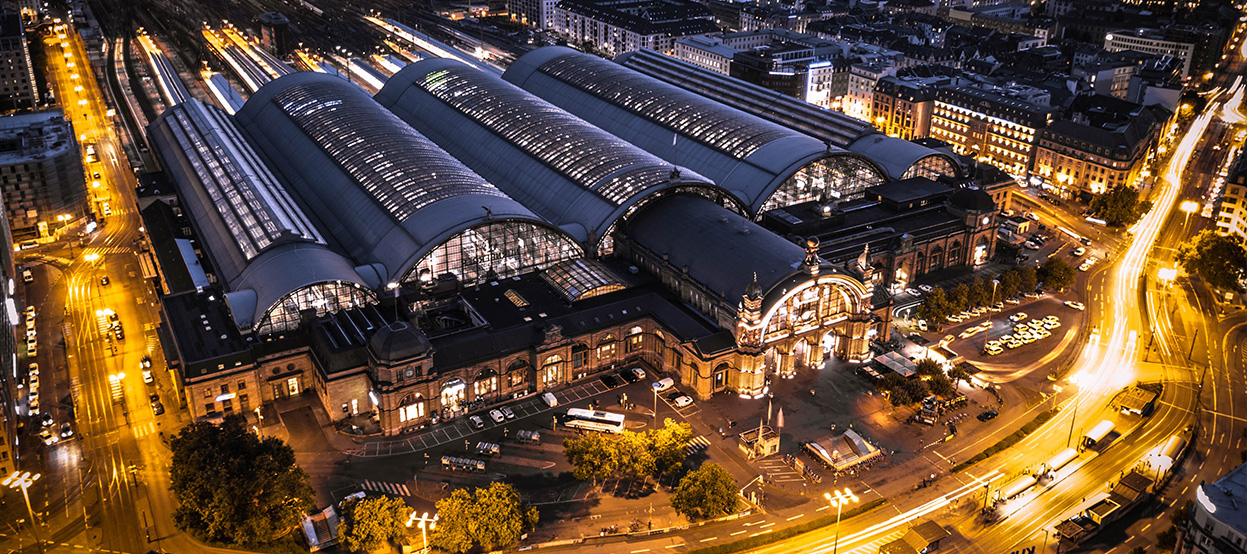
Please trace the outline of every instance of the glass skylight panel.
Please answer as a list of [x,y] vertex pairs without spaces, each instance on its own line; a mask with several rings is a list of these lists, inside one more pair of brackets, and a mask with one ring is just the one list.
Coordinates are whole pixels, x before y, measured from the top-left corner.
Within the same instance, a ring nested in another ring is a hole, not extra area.
[[[368,106],[369,99],[361,93],[322,83],[310,83],[292,87],[278,94],[275,99],[282,109],[354,179],[397,219],[404,220],[420,209],[440,200],[456,196],[477,195],[505,197],[501,192],[436,147],[428,140],[387,110]],[[377,154],[388,163],[376,163]]]
[[[671,166],[663,161],[506,82],[469,69],[434,71],[416,80],[415,84],[571,180],[598,193],[616,205],[622,204],[635,194],[665,181]],[[638,186],[636,174],[657,176],[643,186]],[[612,176],[628,166],[637,168],[621,176]]]

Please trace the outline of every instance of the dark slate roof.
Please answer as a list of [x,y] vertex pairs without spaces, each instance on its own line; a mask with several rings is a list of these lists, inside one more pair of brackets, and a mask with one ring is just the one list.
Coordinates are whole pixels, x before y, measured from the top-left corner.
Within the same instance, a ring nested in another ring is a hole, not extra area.
[[755,272],[762,289],[767,291],[786,278],[798,272],[805,255],[803,248],[706,199],[691,197],[672,197],[654,203],[637,214],[625,231],[629,238],[656,255],[666,255],[668,263],[677,268],[687,267],[688,275],[694,280],[730,301],[738,300],[743,296]]
[[414,358],[428,353],[432,347],[426,336],[416,327],[408,322],[396,321],[377,330],[369,341],[369,348],[378,359],[395,361]]
[[986,192],[980,189],[974,188],[963,188],[953,193],[949,200],[952,205],[965,210],[982,212],[987,211],[991,211],[995,209],[995,204],[991,196]]

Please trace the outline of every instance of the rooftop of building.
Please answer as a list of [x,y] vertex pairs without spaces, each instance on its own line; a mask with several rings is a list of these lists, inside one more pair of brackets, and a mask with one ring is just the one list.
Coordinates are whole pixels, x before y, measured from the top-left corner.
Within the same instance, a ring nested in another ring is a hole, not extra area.
[[563,9],[586,16],[598,21],[642,35],[653,35],[682,36],[713,33],[718,31],[710,13],[701,5],[681,0],[641,0],[615,3],[590,0],[560,0],[558,6]]
[[54,156],[77,146],[70,124],[59,110],[32,113],[9,115],[0,118],[0,164],[5,166],[22,163],[38,162],[50,156]]
[[1202,509],[1208,513],[1210,517],[1233,529],[1240,535],[1247,535],[1247,463],[1235,468],[1213,483],[1202,484],[1197,488],[1196,500]]
[[738,49],[724,44],[718,39],[709,37],[702,35],[696,35],[676,40],[677,44],[682,44],[730,59],[739,51]]

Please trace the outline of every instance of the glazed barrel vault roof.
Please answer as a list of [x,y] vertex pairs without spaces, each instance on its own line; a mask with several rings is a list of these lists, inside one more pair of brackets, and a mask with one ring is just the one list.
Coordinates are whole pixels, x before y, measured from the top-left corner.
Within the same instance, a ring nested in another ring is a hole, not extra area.
[[282,76],[260,88],[234,117],[253,144],[285,180],[320,225],[345,253],[361,264],[380,264],[383,281],[400,280],[429,252],[459,232],[494,221],[514,220],[548,228],[547,221],[472,171],[348,81],[320,73],[305,72]]
[[230,304],[234,319],[241,327],[250,327],[262,313],[292,291],[320,282],[339,281],[365,286],[374,284],[360,275],[349,260],[328,248],[320,233],[243,138],[237,126],[224,111],[192,99],[168,109],[149,126],[148,133],[208,253],[217,274],[247,302]]
[[810,162],[825,158],[849,158],[844,162],[867,165],[883,180],[883,171],[866,158],[793,130],[596,56],[561,47],[544,47],[525,54],[510,66],[502,78],[667,161],[694,169],[748,204],[751,213],[758,211],[783,182]]
[[[582,243],[590,253],[621,217],[659,193],[692,189],[711,196],[725,196],[712,182],[694,171],[671,164],[503,80],[453,60],[434,58],[408,65],[391,78],[376,97],[377,101],[480,175]],[[728,195],[726,202],[740,210],[740,201]]]

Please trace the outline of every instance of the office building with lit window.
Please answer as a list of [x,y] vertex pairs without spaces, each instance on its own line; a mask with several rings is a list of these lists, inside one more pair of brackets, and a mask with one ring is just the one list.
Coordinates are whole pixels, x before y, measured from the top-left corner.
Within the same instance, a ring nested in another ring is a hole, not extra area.
[[594,51],[610,57],[642,48],[647,48],[666,53],[672,52],[675,40],[685,37],[713,33],[719,31],[710,12],[702,5],[686,0],[631,0],[627,2],[606,2],[594,0],[561,0],[553,8],[553,23],[546,26],[573,44],[581,45],[586,51]]
[[973,85],[965,85],[938,89],[932,121],[930,137],[948,143],[954,151],[993,165],[1016,177],[1027,178],[1032,165],[1038,131],[1046,127],[1053,120],[1053,108],[1010,96],[1007,90],[986,90]]
[[[836,358],[858,363],[869,356],[869,341],[884,325],[872,291],[872,269],[820,260],[816,244],[795,243],[752,222],[755,212],[781,194],[782,172],[725,187],[690,165],[674,164],[504,81],[449,60],[433,59],[406,66],[374,99],[345,81],[324,74],[298,73],[276,79],[259,90],[235,116],[192,100],[169,109],[148,128],[177,196],[145,203],[144,219],[154,235],[191,233],[190,238],[152,236],[162,278],[181,281],[162,297],[170,355],[191,413],[196,419],[241,413],[297,395],[313,395],[333,418],[375,417],[388,435],[435,423],[508,399],[556,389],[598,375],[639,365],[678,377],[693,395],[731,392],[753,398],[764,394],[767,377]],[[755,127],[709,126],[721,145],[747,150]],[[797,169],[810,161],[804,153],[795,158],[770,158]],[[770,141],[791,136],[765,125]]]
[[1217,232],[1223,235],[1233,235],[1247,240],[1247,157],[1240,153],[1227,176],[1218,178],[1224,180],[1224,192],[1218,202],[1216,225]]
[[29,50],[20,13],[0,10],[0,112],[4,113],[34,109],[37,103],[36,86]]
[[1193,42],[1174,40],[1166,31],[1158,29],[1141,28],[1137,29],[1115,30],[1105,35],[1104,48],[1109,52],[1117,52],[1130,50],[1147,54],[1158,54],[1170,56],[1182,60],[1181,76],[1185,78],[1191,75],[1192,64],[1195,54],[1196,44]]
[[13,238],[19,242],[53,235],[58,229],[88,213],[85,176],[82,161],[82,153],[69,123],[58,110],[0,117],[0,193],[3,197]]
[[1076,99],[1075,104],[1085,104],[1084,99],[1096,104],[1087,110],[1053,122],[1038,132],[1032,176],[1041,179],[1045,188],[1064,198],[1101,194],[1118,185],[1137,187],[1142,184],[1146,156],[1156,142],[1163,126],[1172,114],[1159,106],[1144,106],[1097,95]]

